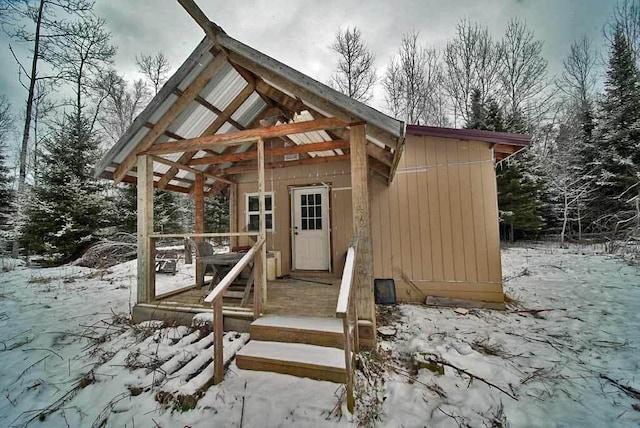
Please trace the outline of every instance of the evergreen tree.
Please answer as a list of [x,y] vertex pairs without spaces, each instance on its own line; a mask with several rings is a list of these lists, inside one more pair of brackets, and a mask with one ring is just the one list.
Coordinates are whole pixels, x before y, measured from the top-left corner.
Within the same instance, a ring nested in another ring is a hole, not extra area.
[[[183,195],[173,192],[155,189],[154,192],[154,230],[158,232],[167,233],[179,233],[192,230],[193,221],[189,222],[189,213],[192,209],[189,196]],[[133,185],[126,184],[116,189],[112,198],[113,212],[113,216],[114,222],[110,225],[120,232],[135,234],[137,227],[137,188]],[[182,206],[186,204],[186,208]]]
[[54,128],[51,137],[43,143],[42,166],[40,170],[37,185],[32,186],[26,208],[26,222],[23,228],[23,240],[29,251],[46,254],[53,262],[61,262],[69,260],[78,255],[94,238],[94,233],[107,222],[102,215],[105,203],[102,185],[92,177],[92,167],[99,158],[99,142],[91,131],[91,121],[82,116],[70,115],[66,115],[61,123]]
[[13,182],[9,168],[6,164],[7,159],[5,153],[6,147],[0,143],[0,255],[10,248],[8,248],[9,243],[12,239],[13,221],[15,210],[15,194],[12,186]]
[[[499,215],[501,226],[501,233],[503,237],[512,240],[518,235],[536,235],[544,224],[542,216],[544,205],[542,201],[542,182],[539,178],[540,171],[534,171],[535,162],[531,154],[526,150],[497,165],[496,173],[498,196]],[[480,101],[480,91],[472,91],[470,114],[466,128],[487,130],[499,132],[505,131],[505,123],[500,106],[495,100],[488,98],[486,105]],[[509,131],[518,132],[523,126],[520,116],[508,119],[510,126],[514,128]]]
[[608,229],[616,229],[620,226],[635,225],[631,220],[638,217],[637,199],[640,198],[640,84],[638,70],[633,51],[622,29],[618,27],[613,35],[605,85],[605,94],[600,105],[601,109],[596,138],[600,156],[597,172],[597,197],[594,202],[594,208],[601,216],[601,224]]

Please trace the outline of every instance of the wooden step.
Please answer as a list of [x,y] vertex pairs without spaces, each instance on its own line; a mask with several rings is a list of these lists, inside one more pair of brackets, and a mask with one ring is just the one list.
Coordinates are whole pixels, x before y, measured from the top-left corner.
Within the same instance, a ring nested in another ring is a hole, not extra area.
[[343,327],[342,320],[336,318],[320,317],[306,317],[284,316],[268,315],[259,318],[252,323],[250,327],[251,340],[278,342],[298,343],[344,349],[343,338]]
[[296,343],[286,343],[252,340],[236,353],[236,363],[239,369],[267,371],[340,383],[345,383],[345,358],[344,351],[334,348]]

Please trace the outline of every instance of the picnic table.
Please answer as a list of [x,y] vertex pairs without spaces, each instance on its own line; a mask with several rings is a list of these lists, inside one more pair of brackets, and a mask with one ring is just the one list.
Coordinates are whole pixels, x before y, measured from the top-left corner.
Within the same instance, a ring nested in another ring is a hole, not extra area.
[[[209,283],[209,290],[212,291],[221,280],[240,260],[246,254],[238,252],[230,252],[226,253],[214,254],[198,257],[198,259],[204,266],[203,270],[206,272],[208,267],[211,267],[212,278]],[[248,303],[251,290],[254,280],[253,267],[253,263],[250,263],[245,270],[248,274],[243,291],[227,291],[224,297],[241,298],[241,306],[246,307]]]

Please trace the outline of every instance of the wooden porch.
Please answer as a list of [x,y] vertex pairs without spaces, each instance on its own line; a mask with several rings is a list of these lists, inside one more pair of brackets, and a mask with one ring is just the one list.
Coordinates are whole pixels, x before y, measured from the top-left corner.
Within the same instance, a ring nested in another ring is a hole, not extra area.
[[[263,314],[276,315],[285,315],[323,317],[334,317],[340,289],[340,277],[310,277],[303,278],[279,279],[272,281],[267,281],[267,289],[268,297],[266,303],[263,307]],[[157,296],[150,304],[161,306],[168,304],[198,310],[211,311],[211,304],[203,302],[210,292],[207,286],[197,287],[193,286],[188,288]],[[253,314],[252,307],[243,308],[240,304],[240,299],[223,297],[223,310],[232,316],[234,312],[243,311]],[[253,290],[250,296],[250,301],[253,301]]]

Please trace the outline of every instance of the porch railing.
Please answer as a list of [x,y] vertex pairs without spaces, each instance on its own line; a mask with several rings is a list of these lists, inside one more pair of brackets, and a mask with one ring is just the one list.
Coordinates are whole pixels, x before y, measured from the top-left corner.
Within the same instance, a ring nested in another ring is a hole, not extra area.
[[336,317],[343,320],[345,363],[345,373],[347,400],[347,407],[349,412],[353,413],[354,407],[354,370],[355,356],[359,351],[358,325],[357,302],[357,285],[353,284],[357,254],[357,240],[353,240],[348,250],[342,277],[341,282],[338,301],[336,309]]
[[[252,247],[215,287],[207,296],[204,301],[212,304],[213,314],[214,354],[214,384],[220,383],[223,379],[224,374],[223,337],[224,333],[223,318],[223,296],[225,292],[233,282],[260,251],[265,242],[265,237],[259,239]],[[257,317],[261,312],[262,305],[261,288],[262,286],[261,281],[254,281],[254,316]],[[267,262],[262,260],[260,256],[256,260],[261,264]],[[262,266],[254,266],[254,269],[262,269]]]

